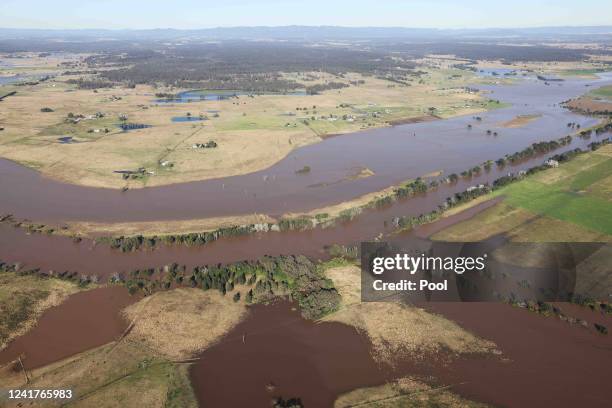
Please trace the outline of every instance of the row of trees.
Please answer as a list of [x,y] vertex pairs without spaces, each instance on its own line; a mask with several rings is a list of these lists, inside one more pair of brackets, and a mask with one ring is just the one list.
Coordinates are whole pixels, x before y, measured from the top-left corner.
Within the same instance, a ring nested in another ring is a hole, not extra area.
[[[401,228],[411,228],[434,221],[448,209],[472,200],[476,198],[490,193],[495,190],[522,179],[526,175],[531,175],[549,168],[545,165],[537,165],[517,174],[509,174],[498,178],[493,181],[492,186],[486,184],[475,187],[471,187],[466,190],[446,199],[444,203],[440,205],[435,210],[415,216],[395,217],[392,221],[395,226]],[[572,150],[552,156],[551,159],[561,162],[567,162],[583,152],[580,148]],[[568,138],[561,138],[557,145],[556,142],[544,142],[536,144],[539,147],[530,149],[531,154],[536,154],[535,152],[546,147],[569,143]],[[604,145],[612,143],[612,138],[607,138],[600,141],[589,144],[589,148],[594,151]],[[419,192],[424,192],[428,190],[428,186],[421,182],[418,188]],[[414,194],[414,190],[408,189],[409,194]],[[404,192],[402,197],[407,196]]]
[[182,234],[158,235],[146,237],[142,235],[113,237],[104,237],[96,239],[98,242],[109,244],[111,248],[120,250],[123,252],[130,252],[145,248],[153,248],[160,244],[180,244],[190,246],[202,245],[226,237],[238,236],[250,234],[262,229],[266,230],[269,229],[269,224],[255,225],[257,224],[248,224],[250,225],[226,227],[208,232]]
[[60,279],[72,282],[82,287],[86,287],[90,284],[94,284],[99,282],[97,275],[87,275],[72,271],[66,271],[58,272],[52,271],[44,272],[39,268],[34,268],[24,269],[20,262],[14,263],[6,263],[0,260],[0,273],[4,273],[13,272],[20,276],[34,276],[45,279],[48,278]]

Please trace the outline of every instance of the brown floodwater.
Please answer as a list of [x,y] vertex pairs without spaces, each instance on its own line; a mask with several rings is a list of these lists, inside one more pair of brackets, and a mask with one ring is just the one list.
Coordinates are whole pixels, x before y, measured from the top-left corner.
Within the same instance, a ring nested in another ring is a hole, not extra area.
[[[264,255],[278,255],[303,254],[320,260],[327,256],[324,248],[335,244],[350,245],[376,238],[380,234],[386,235],[393,231],[392,221],[394,217],[415,216],[432,211],[453,194],[464,191],[471,185],[488,183],[510,172],[514,173],[541,163],[543,157],[535,157],[501,169],[496,166],[470,179],[462,179],[452,184],[444,184],[427,193],[406,199],[401,199],[383,207],[365,210],[352,221],[339,223],[327,228],[320,227],[305,231],[269,232],[226,238],[200,246],[190,247],[178,245],[160,245],[153,250],[124,253],[111,249],[106,245],[97,245],[89,238],[75,244],[69,237],[40,234],[30,234],[23,230],[17,229],[6,223],[0,223],[0,260],[7,262],[23,262],[26,267],[38,267],[45,271],[72,271],[106,278],[116,272],[125,272],[133,269],[155,267],[174,262],[189,266],[231,262],[259,258]],[[570,145],[557,149],[557,153],[580,147],[585,148],[588,143],[609,136],[605,135],[594,136],[588,141],[576,137]],[[451,220],[447,220],[438,225],[425,228],[438,228]]]
[[127,328],[128,324],[118,312],[137,300],[138,296],[131,296],[124,287],[103,287],[74,294],[61,304],[51,308],[43,313],[36,326],[26,333],[12,341],[4,350],[0,351],[0,365],[7,363],[16,359],[20,356],[26,369],[30,369],[43,366],[92,348],[100,346],[118,338]]
[[[446,174],[457,173],[489,159],[494,160],[523,149],[534,142],[554,139],[570,134],[566,123],[573,122],[584,128],[596,124],[597,119],[575,114],[559,106],[560,102],[585,93],[590,85],[602,85],[612,82],[610,77],[594,80],[570,80],[547,87],[539,81],[525,80],[510,86],[478,86],[489,93],[489,97],[511,103],[511,107],[494,110],[480,114],[481,122],[470,116],[370,130],[326,139],[316,144],[299,148],[271,167],[254,173],[232,177],[126,191],[78,186],[47,179],[37,172],[7,160],[0,159],[0,214],[11,213],[18,217],[49,223],[58,223],[69,220],[114,222],[125,221],[183,220],[220,216],[260,213],[276,216],[289,212],[306,211],[349,200],[374,191],[378,191],[406,180],[441,170]],[[540,114],[539,118],[520,128],[503,128],[502,123],[524,114]],[[371,177],[354,179],[355,170],[369,167],[375,174]],[[307,165],[313,170],[304,175],[295,172]],[[488,129],[498,132],[498,137],[486,133]]]
[[[566,314],[584,319],[590,323],[590,329],[572,326],[555,318],[547,318],[503,304],[487,303],[428,303],[421,306],[457,322],[463,327],[480,336],[494,341],[503,352],[502,356],[468,356],[452,359],[444,353],[419,360],[406,359],[399,361],[394,369],[377,364],[372,358],[370,341],[354,329],[338,323],[317,323],[306,321],[285,301],[270,306],[256,305],[251,308],[249,316],[217,344],[204,352],[191,371],[192,383],[201,406],[268,406],[273,397],[301,398],[305,406],[330,407],[338,396],[355,388],[379,385],[399,377],[409,375],[430,378],[434,385],[453,385],[450,389],[468,398],[501,406],[517,407],[564,406],[606,406],[612,396],[605,384],[612,345],[609,337],[598,334],[592,327],[593,321],[612,327],[612,318],[574,305],[558,304]],[[25,352],[27,367],[43,365],[115,339],[125,330],[126,323],[119,318],[119,311],[133,300],[120,287],[78,293],[61,306],[45,313],[39,326],[14,342],[0,356],[0,363],[8,361]],[[447,226],[465,219],[490,206],[486,201],[476,208],[439,221]],[[110,330],[91,336],[91,324],[97,325],[102,321],[113,321],[115,325],[102,324]],[[415,230],[416,236],[425,236],[438,228],[427,226]],[[119,299],[101,295],[103,290],[118,290]]]
[[[36,326],[24,335],[11,342],[8,347],[0,352],[0,365],[12,361],[21,356],[27,369],[43,366],[116,339],[127,328],[127,323],[120,315],[120,311],[130,304],[138,300],[139,296],[130,296],[124,287],[110,286],[78,293],[71,296],[63,303],[44,312]],[[99,250],[94,258],[79,256],[73,257],[57,248],[79,248],[78,244],[62,237],[53,237],[38,234],[26,235],[23,230],[0,224],[0,230],[7,229],[0,236],[6,240],[5,244],[26,240],[30,245],[31,255],[29,265],[52,263],[65,266],[70,270],[90,270],[90,265],[105,259],[114,259],[118,256],[126,256],[136,268],[148,253],[144,251],[126,254],[112,250],[106,246],[93,247],[89,250]],[[305,324],[309,327],[314,323],[304,321],[299,314],[283,303],[264,309],[275,314],[274,321],[281,321],[282,325]],[[489,207],[499,199],[482,203],[458,214],[437,221],[446,227],[466,219]],[[263,306],[255,306],[250,310],[257,311],[256,316],[261,316]],[[50,252],[42,251],[51,243],[56,245],[59,241],[60,246],[51,248]],[[419,236],[425,236],[419,231],[430,226],[421,226],[413,231]],[[346,334],[346,327],[338,329],[331,329],[331,333],[340,332]],[[177,247],[182,250],[193,250],[197,252],[198,248]],[[203,259],[199,258],[191,260],[196,264]],[[245,325],[249,327],[253,324],[250,319]],[[356,333],[352,329],[348,331],[353,337]],[[395,238],[401,240],[403,234],[399,234]],[[319,251],[319,255],[325,257],[324,251]],[[371,361],[366,357],[366,363],[372,365]],[[388,374],[380,372],[388,380]],[[236,260],[229,257],[226,262]],[[245,258],[250,259],[248,254],[243,254]],[[257,250],[252,256],[259,256]],[[251,333],[251,329],[242,330]],[[344,387],[345,391],[351,389]],[[65,270],[60,268],[55,271]],[[129,255],[141,255],[135,257]]]
[[[500,303],[432,303],[423,305],[428,309],[449,318],[475,334],[495,342],[503,355],[472,355],[455,357],[443,352],[420,359],[406,358],[396,361],[396,368],[378,364],[371,358],[371,344],[367,338],[349,326],[337,323],[316,323],[304,320],[285,302],[271,306],[258,305],[252,308],[249,316],[216,345],[203,352],[191,371],[191,380],[201,407],[234,406],[268,406],[273,398],[300,398],[306,407],[331,407],[338,396],[353,389],[378,385],[403,376],[427,377],[435,385],[451,385],[450,390],[468,398],[497,406],[518,407],[574,407],[579,406],[606,407],[612,399],[612,392],[607,384],[612,353],[612,342],[609,337],[598,334],[594,330],[572,326],[555,318],[547,318]],[[591,311],[588,320],[610,325],[612,319]],[[566,313],[585,313],[584,309],[572,305],[562,304]]]
[[[395,217],[414,216],[434,210],[448,197],[472,185],[490,182],[509,172],[517,172],[541,163],[545,156],[531,158],[515,165],[492,169],[468,180],[462,179],[453,184],[445,184],[426,194],[399,200],[382,208],[366,210],[352,221],[314,230],[264,233],[229,238],[197,247],[161,245],[154,250],[123,253],[86,239],[76,244],[70,238],[52,235],[30,234],[0,222],[0,260],[7,262],[22,262],[27,267],[38,267],[45,271],[76,271],[83,274],[109,277],[112,273],[159,266],[174,262],[190,266],[254,259],[267,255],[303,254],[317,259],[326,257],[325,247],[335,244],[351,245],[393,232],[391,220]],[[390,166],[386,169],[395,175],[393,182],[371,185],[360,193],[371,191],[428,171],[456,166],[463,170],[488,158],[492,159],[521,149],[534,140],[549,140],[567,133],[567,115],[575,115],[555,105],[561,97],[584,91],[585,81],[567,81],[561,86],[548,87],[525,80],[522,84],[508,87],[493,87],[491,91],[514,104],[510,112],[500,109],[486,113],[480,126],[486,127],[503,122],[502,117],[516,113],[512,109],[541,109],[554,116],[554,120],[541,118],[528,125],[538,124],[548,130],[528,127],[508,130],[522,135],[490,137],[483,141],[482,135],[469,133],[465,125],[471,118],[461,118],[416,124],[420,126],[439,126],[431,131],[405,135],[408,129],[401,126],[373,131],[335,137],[318,144],[296,150],[293,154],[302,154],[303,149],[314,149],[326,158],[323,163],[334,165],[343,160],[352,160],[357,158],[343,153],[328,140],[340,140],[343,148],[354,145],[367,152],[363,160],[377,160]],[[133,220],[154,217],[161,219],[216,215],[214,208],[219,194],[201,194],[200,187],[215,184],[215,180],[133,191],[126,195],[112,190],[94,189],[55,182],[17,164],[0,160],[0,187],[3,193],[0,203],[0,213],[11,213],[40,221],[60,222],[66,219],[115,219],[113,214],[120,214],[120,219]],[[262,190],[270,190],[275,203],[300,184],[292,182],[288,186],[271,184]],[[324,188],[326,199],[356,182],[367,182],[370,178],[337,183]],[[607,135],[593,135],[590,141],[575,137],[570,145],[557,149],[558,153],[586,145]],[[450,145],[474,150],[470,155],[445,153]],[[432,143],[440,152],[418,150],[420,137],[423,143]],[[157,195],[165,189],[185,190],[187,195]],[[234,201],[243,206],[260,199],[241,197]],[[587,125],[595,120],[581,116],[570,120]],[[308,187],[304,191],[315,198],[320,187]],[[399,151],[403,157],[395,161],[384,158]],[[480,140],[477,147],[466,142],[465,137]],[[332,161],[325,151],[329,147],[336,159]],[[425,168],[417,163],[424,158],[428,159]],[[132,197],[146,197],[146,205]],[[367,150],[372,143],[379,145],[376,150]],[[197,206],[197,214],[184,206]],[[438,228],[448,221],[442,222],[426,228]],[[351,168],[365,163],[351,162]],[[529,104],[519,103],[521,99],[530,100]],[[164,207],[168,199],[173,207]],[[291,169],[289,178],[297,176]],[[249,212],[258,211],[256,205]]]
[[[0,212],[51,224],[71,220],[108,221],[169,220],[262,212],[272,215],[315,208],[343,201],[434,171],[456,172],[519,150],[534,142],[561,137],[568,133],[566,123],[575,122],[586,128],[595,121],[569,112],[556,105],[561,101],[580,94],[594,81],[567,81],[547,87],[540,83],[527,81],[510,87],[488,87],[494,98],[513,103],[512,107],[482,114],[483,121],[477,123],[470,117],[400,126],[335,137],[297,150],[267,170],[243,176],[123,192],[69,185],[53,181],[14,163],[0,159]],[[302,398],[307,406],[329,406],[339,394],[358,387],[380,384],[401,375],[432,375],[442,384],[457,384],[453,390],[473,399],[503,406],[606,406],[612,397],[604,381],[609,375],[610,337],[501,304],[465,303],[426,304],[427,308],[445,316],[481,336],[495,341],[504,353],[501,358],[475,356],[458,359],[443,367],[436,358],[420,364],[403,360],[396,371],[381,368],[369,357],[370,342],[351,328],[335,323],[314,324],[303,320],[283,303],[271,307],[254,306],[249,317],[215,346],[203,353],[191,375],[201,406],[267,406],[274,396]],[[67,237],[32,234],[0,223],[0,260],[61,272],[65,270],[107,277],[112,273],[176,262],[190,266],[260,258],[264,255],[304,254],[314,258],[325,258],[324,246],[335,244],[353,244],[392,232],[391,219],[397,216],[416,215],[433,210],[447,197],[472,185],[488,182],[510,171],[514,172],[541,163],[543,156],[503,169],[494,168],[488,173],[377,209],[366,210],[354,220],[327,228],[226,238],[200,247],[162,246],[154,250],[121,253],[87,239],[75,244]],[[118,311],[135,300],[122,288],[104,288],[72,295],[65,303],[44,313],[38,326],[0,352],[0,364],[24,353],[26,368],[38,367],[111,341],[127,328]],[[497,125],[518,115],[534,113],[543,115],[523,128],[507,129]],[[361,166],[375,170],[376,176],[350,181],[345,178]],[[598,138],[587,141],[580,139],[554,153],[581,147]],[[597,315],[583,318],[590,322],[599,320],[611,328],[610,318]],[[307,176],[294,173],[306,164],[313,169]],[[441,223],[453,223],[473,213],[446,218]],[[424,227],[424,236],[436,232],[438,225]],[[497,137],[485,135],[488,128],[500,131]],[[470,211],[474,213],[492,204],[486,203]]]
[[571,325],[554,317],[545,317],[501,303],[431,303],[424,307],[454,321],[464,328],[482,337],[494,341],[503,352],[502,359],[491,358],[481,359],[458,359],[448,369],[439,373],[437,378],[446,383],[457,384],[453,389],[466,397],[500,406],[517,407],[609,407],[612,400],[612,391],[608,383],[612,358],[612,337],[597,333],[593,327],[593,322],[602,323],[608,327],[612,327],[612,318],[571,304],[561,304],[563,311],[571,316],[581,316],[591,324],[589,329]]
[[[298,311],[286,302],[279,302],[272,305],[256,305],[250,308],[250,315],[218,343],[202,353],[199,360],[191,367],[191,379],[200,407],[268,407],[273,398],[300,398],[305,407],[331,407],[338,395],[356,388],[383,383],[396,377],[399,371],[375,362],[371,355],[372,346],[368,338],[360,334],[353,328],[343,324],[326,322],[320,323],[304,320]],[[407,361],[402,367],[402,371],[426,373],[432,369],[425,366]]]

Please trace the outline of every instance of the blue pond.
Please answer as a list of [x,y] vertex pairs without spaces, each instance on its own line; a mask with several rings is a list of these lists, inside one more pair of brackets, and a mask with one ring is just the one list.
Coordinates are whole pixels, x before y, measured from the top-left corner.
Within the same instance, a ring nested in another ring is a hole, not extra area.
[[[239,96],[248,95],[268,95],[281,94],[281,93],[258,93],[235,90],[191,90],[178,93],[174,98],[164,98],[156,99],[155,102],[160,103],[184,103],[202,101],[215,101],[228,99]],[[307,95],[303,89],[299,91],[293,91],[285,93],[282,93],[284,95]]]
[[205,120],[209,120],[205,117],[195,116],[175,116],[177,117],[172,117],[171,120],[173,122],[193,122]]
[[68,144],[77,143],[73,138],[72,136],[66,136],[64,137],[60,137],[56,140],[58,140],[60,144]]
[[23,79],[24,79],[24,77],[17,75],[13,75],[15,76],[0,76],[0,85],[10,84],[13,83],[18,82]]
[[125,132],[132,130],[142,129],[152,127],[151,125],[134,123],[123,123],[116,125],[119,127]]
[[484,76],[523,76],[527,73],[524,71],[507,68],[482,68],[477,71],[477,75]]

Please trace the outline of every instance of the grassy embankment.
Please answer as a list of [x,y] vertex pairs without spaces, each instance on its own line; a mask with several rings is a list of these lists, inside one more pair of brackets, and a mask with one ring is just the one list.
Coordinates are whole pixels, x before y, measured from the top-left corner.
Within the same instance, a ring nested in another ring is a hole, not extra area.
[[593,90],[586,94],[567,103],[567,107],[580,112],[605,114],[607,112],[612,112],[612,86],[605,86]]
[[605,99],[612,102],[612,86],[605,86],[600,88],[599,88],[590,92],[589,95],[590,95],[597,98]]

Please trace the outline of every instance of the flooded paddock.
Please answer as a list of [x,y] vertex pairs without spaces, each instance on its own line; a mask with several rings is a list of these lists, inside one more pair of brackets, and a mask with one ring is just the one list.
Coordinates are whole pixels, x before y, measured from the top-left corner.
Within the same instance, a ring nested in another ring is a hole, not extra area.
[[[358,333],[354,328],[338,323],[320,323],[304,320],[298,311],[286,302],[279,302],[270,306],[258,305],[251,307],[249,317],[235,328],[216,345],[203,352],[191,370],[191,379],[199,404],[202,408],[225,406],[255,406],[260,407],[271,406],[272,399],[280,397],[284,399],[300,398],[305,407],[331,407],[337,396],[352,389],[390,381],[397,375],[396,371],[387,366],[376,363],[370,354],[372,346],[368,338]],[[235,384],[240,384],[240,392],[236,392]]]
[[25,368],[30,369],[43,366],[95,347],[103,345],[118,338],[127,328],[128,324],[118,312],[139,299],[139,296],[130,296],[126,288],[122,287],[105,287],[77,293],[70,296],[62,303],[45,311],[35,326],[25,334],[12,341],[4,350],[0,351],[0,365],[10,362],[21,356]]
[[[612,356],[612,342],[609,338],[551,317],[545,317],[501,303],[429,303],[421,306],[456,322],[466,329],[497,344],[502,354],[452,356],[444,353],[399,359],[394,368],[374,361],[371,355],[371,344],[367,337],[351,327],[338,323],[317,323],[304,320],[289,304],[280,302],[271,306],[257,305],[251,308],[251,315],[216,345],[203,352],[191,371],[192,384],[201,407],[232,406],[268,406],[273,398],[300,398],[305,406],[330,407],[339,395],[357,388],[380,385],[403,376],[426,378],[433,385],[450,386],[449,390],[470,399],[498,406],[518,407],[537,406],[576,407],[587,401],[590,407],[606,407],[611,394],[606,384],[607,363]],[[587,313],[587,319],[609,324],[612,318],[600,316],[573,305],[561,304],[564,309],[576,313]],[[235,391],[234,384],[241,384],[240,392]]]

